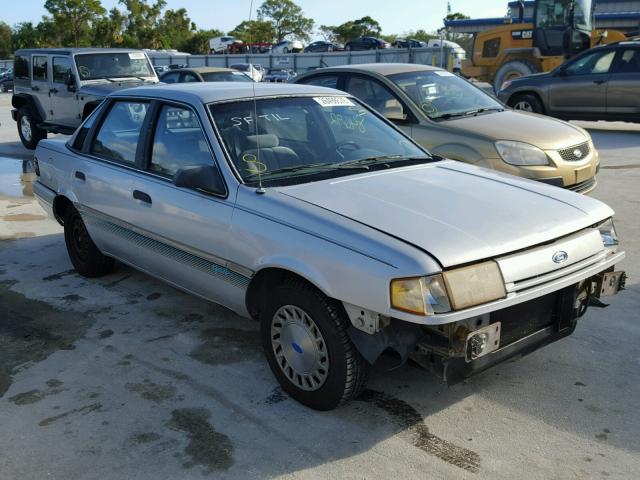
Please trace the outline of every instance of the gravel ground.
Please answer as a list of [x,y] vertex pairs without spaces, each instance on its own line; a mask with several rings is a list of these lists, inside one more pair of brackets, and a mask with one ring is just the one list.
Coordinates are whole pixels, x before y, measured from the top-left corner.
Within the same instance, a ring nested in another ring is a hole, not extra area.
[[257,325],[222,308],[187,295],[122,265],[104,279],[87,280],[74,273],[67,257],[60,226],[48,219],[32,197],[29,153],[19,145],[15,125],[9,116],[10,94],[0,95],[0,426],[0,479],[98,479],[285,478],[600,479],[636,479],[640,470],[640,415],[636,407],[640,392],[640,283],[640,160],[640,125],[605,123],[579,123],[590,130],[601,153],[602,167],[595,195],[617,210],[616,224],[628,255],[623,266],[630,275],[627,290],[612,300],[610,308],[589,310],[573,336],[450,388],[410,363],[390,372],[382,365],[374,371],[367,392],[358,400],[334,412],[318,413],[298,405],[279,389],[261,353]]

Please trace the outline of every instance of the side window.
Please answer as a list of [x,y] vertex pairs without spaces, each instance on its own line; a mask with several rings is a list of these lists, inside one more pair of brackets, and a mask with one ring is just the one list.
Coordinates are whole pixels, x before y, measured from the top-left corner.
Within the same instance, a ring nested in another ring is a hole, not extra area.
[[192,73],[188,72],[185,72],[183,75],[183,82],[198,82],[200,81],[197,76]]
[[570,75],[585,75],[607,73],[611,67],[616,51],[614,50],[607,51],[597,51],[583,56],[572,63],[566,68],[566,73]]
[[139,102],[117,101],[112,106],[105,118],[96,136],[93,140],[90,151],[94,154],[111,160],[131,165],[135,164],[136,152],[141,129],[148,110],[148,104]]
[[640,49],[624,49],[626,50],[621,50],[615,62],[613,70],[616,73],[640,73]]
[[82,150],[84,142],[88,134],[95,122],[95,119],[99,116],[97,113],[100,109],[100,105],[94,109],[86,120],[76,131],[71,138],[69,142],[72,148],[79,151]]
[[404,109],[401,103],[393,94],[377,81],[358,76],[354,76],[347,79],[346,91],[369,105],[380,113],[388,117],[396,118],[405,115]]
[[48,58],[45,56],[33,56],[33,80],[40,81],[47,81],[48,76],[47,74]]
[[162,77],[161,81],[165,83],[175,83],[179,82],[179,78],[180,74],[179,72],[171,72],[166,74]]
[[493,58],[497,57],[500,50],[501,39],[499,37],[492,39],[486,41],[483,46],[482,57],[487,58]]
[[325,87],[330,88],[337,88],[338,80],[338,75],[323,75],[321,76],[313,77],[309,79],[306,79],[301,82],[308,85],[312,85]]
[[71,63],[68,57],[53,57],[52,62],[52,67],[53,83],[65,83],[66,79],[71,72]]
[[199,165],[213,165],[214,162],[205,137],[195,113],[188,109],[165,105],[161,109],[156,127],[149,170],[171,178],[181,167]]
[[29,57],[25,56],[16,56],[14,60],[14,79],[29,79]]

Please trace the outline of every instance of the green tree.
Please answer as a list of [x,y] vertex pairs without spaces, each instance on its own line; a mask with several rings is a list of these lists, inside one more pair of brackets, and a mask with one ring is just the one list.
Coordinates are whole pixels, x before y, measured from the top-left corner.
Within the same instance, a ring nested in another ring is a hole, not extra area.
[[302,9],[291,0],[265,0],[258,10],[258,20],[270,22],[275,32],[276,41],[281,41],[288,36],[293,36],[303,40],[309,40],[314,24],[314,20],[310,18],[304,17]]
[[177,10],[166,10],[162,18],[159,19],[157,27],[159,40],[164,48],[171,48],[181,50],[184,46],[192,37],[196,28],[195,24],[188,17],[186,9],[182,8]]
[[321,34],[322,32],[326,39],[327,35],[333,36],[334,40],[344,43],[355,38],[363,36],[380,36],[381,32],[381,26],[376,20],[369,16],[366,16],[359,19],[346,22],[338,26],[328,26],[322,25],[320,28]]
[[44,4],[45,9],[52,15],[52,21],[59,34],[61,41],[65,44],[71,44],[75,46],[86,45],[90,44],[90,33],[92,26],[93,20],[103,15],[107,12],[102,6],[100,0],[46,0]]
[[13,53],[12,42],[12,30],[10,26],[4,22],[0,22],[0,58],[5,59],[11,57]]
[[260,20],[248,20],[242,22],[231,31],[228,34],[246,43],[257,43],[271,43],[275,41],[276,37],[276,33],[271,22]]
[[158,26],[162,11],[166,5],[166,0],[156,0],[154,4],[150,4],[145,0],[120,0],[120,4],[124,5],[125,27],[123,34],[123,46],[134,48],[149,48],[153,49],[162,48],[162,43]]
[[116,8],[112,8],[107,16],[105,15],[95,21],[92,33],[92,46],[111,48],[121,46],[123,41],[122,33],[123,33],[125,18],[121,11]]
[[23,48],[33,48],[44,47],[41,36],[42,32],[38,30],[36,26],[34,26],[32,22],[23,22],[14,26],[12,33],[12,47],[14,51]]

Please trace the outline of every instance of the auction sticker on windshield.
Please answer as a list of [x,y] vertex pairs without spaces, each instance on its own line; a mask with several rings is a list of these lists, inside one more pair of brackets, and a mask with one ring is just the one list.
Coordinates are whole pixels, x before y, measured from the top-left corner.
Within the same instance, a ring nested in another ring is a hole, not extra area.
[[142,52],[129,52],[128,55],[130,59],[135,60],[143,59],[145,58],[145,54]]
[[327,97],[313,97],[313,99],[323,107],[344,106],[354,106],[353,102],[349,98],[345,97],[337,96],[331,96]]

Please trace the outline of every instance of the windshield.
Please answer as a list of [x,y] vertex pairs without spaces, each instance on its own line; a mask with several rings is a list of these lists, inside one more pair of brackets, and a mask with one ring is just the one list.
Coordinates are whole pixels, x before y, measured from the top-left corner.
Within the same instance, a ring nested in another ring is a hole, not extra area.
[[473,114],[483,111],[502,110],[502,106],[486,93],[470,84],[465,80],[447,71],[441,70],[420,71],[391,75],[388,78],[399,86],[430,119],[444,119],[467,114]]
[[205,82],[218,82],[222,81],[239,82],[252,82],[253,80],[248,76],[243,73],[239,72],[212,72],[208,73],[203,73],[201,74]]
[[246,183],[255,184],[261,179],[264,185],[281,185],[305,182],[360,172],[377,168],[387,168],[412,162],[423,163],[432,159],[422,149],[375,114],[350,97],[324,96],[320,97],[293,97],[264,99],[250,100],[216,104],[210,106],[213,117],[233,164]]
[[156,77],[155,73],[146,56],[143,52],[120,52],[118,53],[97,53],[76,55],[75,60],[78,72],[81,80],[130,77]]
[[234,64],[236,65],[231,65],[229,68],[241,71],[248,71],[249,69],[249,65],[247,64]]
[[[590,32],[592,29],[592,0],[537,0],[536,7],[536,26],[545,28],[554,27],[564,27],[571,25],[575,28]],[[571,16],[573,14],[573,22],[571,22]],[[574,4],[573,12],[571,7]]]

